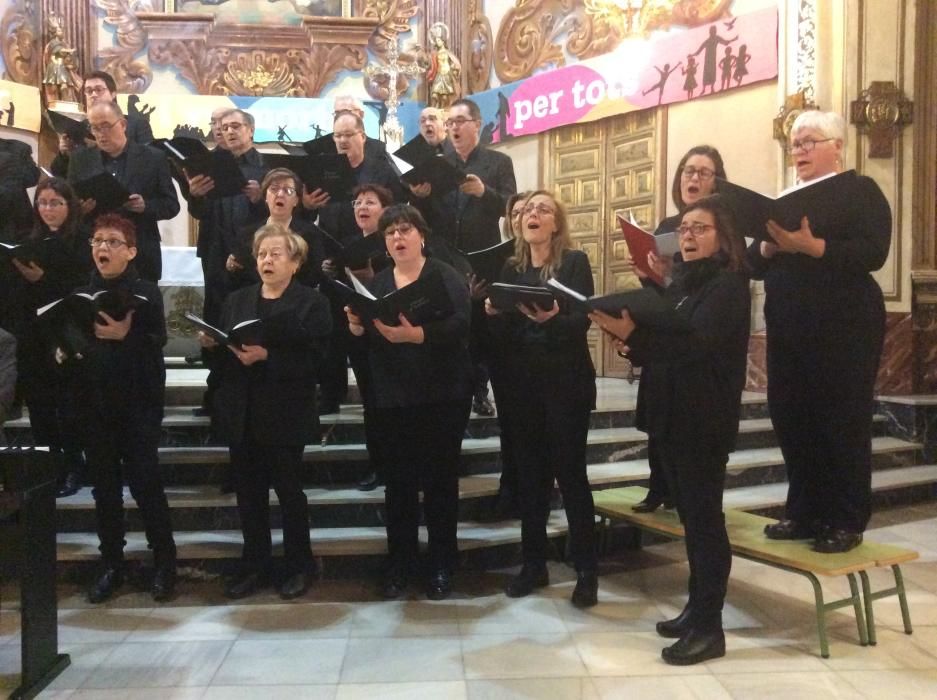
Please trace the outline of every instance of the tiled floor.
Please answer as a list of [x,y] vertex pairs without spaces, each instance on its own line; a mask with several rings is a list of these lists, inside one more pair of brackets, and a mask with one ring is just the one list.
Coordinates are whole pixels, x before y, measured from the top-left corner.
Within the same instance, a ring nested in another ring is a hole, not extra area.
[[[915,631],[910,637],[902,632],[896,599],[877,602],[878,647],[858,647],[851,615],[841,610],[831,617],[831,659],[818,657],[810,587],[802,578],[735,558],[725,619],[728,653],[725,658],[694,667],[678,668],[663,665],[653,622],[675,613],[681,605],[686,573],[681,543],[667,543],[603,563],[599,606],[583,613],[570,606],[571,576],[565,566],[551,565],[554,584],[539,595],[512,601],[500,594],[506,573],[462,572],[454,598],[434,604],[417,597],[399,602],[376,601],[367,582],[329,581],[317,585],[304,600],[286,604],[268,592],[242,604],[227,604],[219,596],[217,582],[182,582],[179,598],[170,605],[154,606],[146,594],[126,591],[105,607],[89,608],[76,587],[61,586],[60,640],[73,663],[41,697],[96,698],[319,699],[386,698],[561,699],[647,698],[937,698],[937,503],[877,513],[869,538],[911,546],[921,552],[921,560],[904,566]],[[0,612],[0,698],[14,685],[19,645],[17,612]],[[824,582],[826,591],[837,592],[836,582]],[[885,584],[884,573],[872,580]]]

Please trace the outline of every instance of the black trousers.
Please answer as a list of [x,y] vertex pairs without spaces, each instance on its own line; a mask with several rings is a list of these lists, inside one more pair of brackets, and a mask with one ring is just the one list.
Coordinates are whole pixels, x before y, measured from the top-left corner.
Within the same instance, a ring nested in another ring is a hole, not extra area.
[[433,570],[454,568],[457,562],[458,476],[462,440],[470,412],[470,398],[455,401],[414,406],[375,409],[374,414],[380,425],[381,457],[384,461],[386,525],[390,565],[406,570],[411,568],[418,555],[418,530],[420,519],[419,491],[423,491],[423,509],[428,535],[428,564]]
[[817,329],[791,333],[787,328],[768,322],[767,331],[768,407],[785,462],[789,481],[786,517],[807,524],[818,522],[854,532],[864,532],[871,515],[871,438],[874,386],[884,339],[884,307],[871,303],[861,318],[845,318]]
[[594,536],[594,504],[586,470],[586,452],[590,413],[595,401],[595,380],[585,377],[565,377],[554,372],[538,371],[534,362],[525,365],[529,371],[517,371],[508,392],[510,432],[514,463],[517,469],[520,507],[522,518],[522,550],[525,563],[539,565],[546,561],[549,548],[546,526],[549,515],[549,504],[555,478],[562,495],[569,527],[570,549],[576,570],[594,570],[597,566]]
[[685,543],[690,572],[688,606],[691,612],[691,624],[696,630],[713,631],[723,628],[721,616],[731,567],[731,552],[722,505],[728,455],[722,450],[706,444],[681,445],[663,442],[661,454],[663,465],[675,490],[674,495],[679,516],[685,530]]
[[72,395],[66,388],[66,384],[54,366],[29,367],[26,371],[37,370],[37,376],[23,377],[22,394],[29,411],[30,425],[34,444],[48,447],[59,478],[63,479],[70,471],[84,475],[85,468],[81,444],[81,431],[77,422],[78,418]]
[[[349,330],[342,302],[335,292],[326,286],[325,293],[329,300],[333,321],[333,325],[325,355],[319,366],[318,379],[321,389],[321,403],[325,405],[339,405],[346,400],[348,388],[348,377],[347,373],[349,352],[354,344],[354,339]],[[360,380],[356,372],[356,379]]]
[[493,356],[489,366],[492,391],[497,407],[497,418],[501,450],[501,466],[500,491],[515,500],[519,489],[517,469],[514,459],[514,447],[511,427],[509,394],[510,378],[503,365],[503,360]]
[[662,439],[648,433],[648,460],[650,473],[649,477],[648,498],[670,501],[672,489],[669,484],[667,472],[662,462]]
[[123,505],[123,485],[125,478],[142,517],[147,541],[154,553],[156,567],[169,568],[175,567],[176,553],[168,504],[164,490],[158,460],[159,431],[151,427],[139,429],[128,422],[118,426],[108,426],[108,430],[97,430],[85,446],[89,472],[93,486],[98,533],[102,557],[106,565],[118,565],[123,559],[125,528]]
[[282,522],[285,570],[287,575],[304,572],[311,560],[310,530],[307,498],[303,490],[301,479],[302,458],[304,446],[261,445],[249,439],[245,442],[229,447],[239,514],[244,542],[242,561],[245,571],[263,573],[270,568],[272,557],[269,496],[269,488],[274,488],[280,504]]

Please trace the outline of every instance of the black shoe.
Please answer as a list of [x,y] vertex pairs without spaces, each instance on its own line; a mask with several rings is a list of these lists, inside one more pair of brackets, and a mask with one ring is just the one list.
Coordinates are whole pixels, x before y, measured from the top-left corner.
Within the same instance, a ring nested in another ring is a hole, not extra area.
[[151,587],[151,594],[154,601],[159,602],[165,602],[171,600],[175,594],[176,572],[175,567],[157,567],[154,576]]
[[585,570],[577,572],[577,582],[571,597],[571,601],[574,606],[581,609],[592,607],[597,604],[598,577],[596,571],[592,570]]
[[380,480],[376,472],[370,472],[360,479],[357,484],[358,490],[366,492],[374,490],[380,485]]
[[249,572],[236,575],[227,581],[224,588],[224,593],[225,597],[235,600],[247,597],[255,593],[261,584],[261,578],[259,573],[255,572]]
[[201,353],[198,354],[188,355],[184,357],[184,362],[188,365],[198,365],[202,364],[203,360]]
[[88,592],[88,602],[95,604],[100,603],[109,599],[123,584],[124,580],[124,576],[122,567],[116,566],[106,566],[98,576],[92,585]]
[[632,506],[632,511],[639,513],[651,513],[655,511],[664,503],[664,499],[654,494],[653,495],[649,493],[643,500]]
[[656,623],[656,630],[659,636],[666,638],[680,639],[688,632],[690,628],[691,610],[688,604],[677,617]]
[[480,416],[490,417],[495,415],[495,410],[487,396],[477,396],[473,398],[472,407],[472,411]]
[[433,572],[430,577],[427,587],[427,597],[431,600],[442,600],[448,598],[451,593],[451,578],[447,569],[440,569]]
[[404,573],[394,570],[387,574],[381,583],[379,593],[384,599],[391,600],[399,598],[405,592],[408,582],[407,577]]
[[711,632],[702,632],[691,629],[673,645],[662,650],[662,658],[668,664],[681,666],[697,664],[704,661],[721,657],[725,655],[725,640],[723,630],[719,630]]
[[508,597],[515,598],[524,597],[530,594],[536,589],[546,587],[549,583],[549,572],[544,564],[537,565],[525,563],[518,574],[509,582],[505,589],[505,593]]
[[71,496],[78,492],[81,487],[81,478],[77,472],[69,471],[59,488],[56,495],[57,498],[63,498]]
[[797,521],[786,519],[772,524],[766,525],[764,529],[764,533],[768,539],[777,540],[793,540],[808,539],[814,537],[814,533],[813,529],[806,525]]
[[812,550],[822,553],[841,553],[849,551],[862,543],[863,539],[863,533],[834,528],[829,528],[822,535],[818,535]]
[[278,588],[278,592],[280,597],[285,600],[297,598],[304,595],[308,589],[307,579],[305,573],[299,573],[289,576]]

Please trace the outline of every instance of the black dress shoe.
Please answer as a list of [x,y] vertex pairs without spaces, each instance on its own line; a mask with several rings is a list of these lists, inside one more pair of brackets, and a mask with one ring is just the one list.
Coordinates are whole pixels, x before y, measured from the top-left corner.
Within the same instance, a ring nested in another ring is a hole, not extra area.
[[399,571],[390,571],[382,581],[379,590],[380,595],[385,599],[392,600],[399,598],[405,591],[408,583],[407,576],[403,573]]
[[472,411],[480,416],[490,417],[495,415],[495,410],[487,396],[477,396],[473,398],[472,407]]
[[524,564],[519,572],[508,584],[505,589],[505,593],[508,597],[515,598],[524,597],[530,594],[536,589],[546,587],[549,583],[549,574],[545,564]]
[[103,602],[107,600],[123,585],[124,579],[123,571],[122,567],[112,566],[106,566],[94,582],[88,592],[88,601],[95,604]]
[[814,530],[805,524],[797,521],[785,519],[773,524],[765,525],[764,532],[768,539],[777,540],[791,540],[808,539],[814,537]]
[[595,606],[598,602],[597,594],[598,586],[598,581],[597,572],[593,570],[585,570],[577,572],[577,582],[571,597],[571,601],[574,606],[578,608],[583,609]]
[[224,588],[224,593],[225,597],[235,600],[247,597],[255,593],[261,584],[261,578],[259,573],[255,572],[249,572],[236,575],[227,581]]
[[358,481],[357,486],[360,491],[368,492],[376,489],[380,484],[380,480],[376,472],[369,472]]
[[442,600],[448,598],[451,593],[451,578],[447,569],[439,569],[432,573],[429,579],[427,587],[427,597],[431,600]]
[[79,491],[81,487],[81,478],[77,472],[69,471],[66,475],[56,494],[57,498],[64,498],[73,495]]
[[308,589],[308,583],[305,573],[299,573],[289,576],[278,588],[278,592],[280,597],[285,600],[297,598],[304,595]]
[[655,511],[664,503],[664,499],[656,495],[648,494],[643,500],[632,506],[632,510],[637,513],[651,513]]
[[176,572],[175,567],[158,567],[155,572],[151,587],[151,594],[154,601],[159,602],[165,602],[171,600],[175,594]]
[[662,650],[662,658],[668,664],[681,666],[697,664],[704,661],[721,657],[725,655],[725,640],[723,630],[708,632],[699,631],[691,629],[673,645]]
[[863,539],[862,533],[835,528],[829,528],[817,537],[813,547],[814,551],[822,553],[841,553],[849,551],[862,543]]
[[656,630],[659,636],[666,638],[672,638],[677,639],[681,638],[689,631],[690,627],[691,610],[688,604],[677,617],[656,623]]

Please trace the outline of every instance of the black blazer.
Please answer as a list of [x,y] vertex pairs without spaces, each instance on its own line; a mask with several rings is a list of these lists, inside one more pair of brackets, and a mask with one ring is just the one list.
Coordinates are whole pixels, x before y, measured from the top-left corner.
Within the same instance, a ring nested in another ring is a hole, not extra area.
[[[307,243],[308,249],[307,259],[296,274],[297,280],[308,286],[316,288],[325,278],[321,268],[322,263],[326,256],[324,242],[320,231],[308,221],[294,216],[290,223],[290,230],[300,236]],[[231,291],[260,282],[252,252],[254,234],[265,223],[261,221],[240,227],[237,234],[237,242],[236,254],[241,259],[245,253],[249,253],[249,260],[238,260],[242,262],[251,262],[244,269],[233,272],[225,270],[227,290]]]
[[[145,202],[145,211],[139,215],[122,208],[119,213],[132,221],[136,225],[138,254],[135,263],[141,277],[157,282],[161,276],[160,233],[156,222],[174,218],[180,211],[178,197],[171,178],[168,160],[162,152],[152,147],[127,142],[126,151],[126,164],[121,182],[131,194],[140,194]],[[69,179],[73,184],[84,178],[106,170],[101,151],[95,147],[80,148],[71,155],[69,165]],[[92,222],[98,213],[92,212],[85,220]]]
[[[471,309],[470,295],[465,277],[445,263],[433,258],[427,258],[420,277],[432,273],[440,273],[454,307],[454,313],[445,319],[423,325],[425,341],[419,345],[410,343],[392,344],[371,327],[357,342],[367,342],[373,384],[374,406],[383,408],[443,403],[468,398],[472,392],[472,368],[468,350],[468,344]],[[382,297],[395,290],[394,269],[390,267],[379,272],[371,282],[370,289],[375,296]]]
[[627,341],[632,362],[638,366],[653,362],[654,372],[648,377],[642,376],[638,392],[636,427],[653,435],[690,449],[705,442],[726,453],[734,449],[739,423],[741,394],[745,384],[750,318],[750,296],[748,279],[745,275],[727,270],[722,259],[715,257],[689,263],[677,263],[674,270],[675,280],[665,293],[679,314],[689,321],[692,330],[687,332],[662,332],[643,327],[636,328]]
[[318,291],[293,281],[278,300],[261,300],[261,284],[256,284],[233,292],[226,298],[222,312],[222,327],[229,328],[242,321],[284,313],[294,315],[295,322],[286,333],[267,342],[268,360],[246,367],[226,347],[213,350],[219,356],[219,384],[214,399],[214,428],[218,439],[229,444],[239,444],[249,438],[261,444],[276,445],[306,445],[318,439],[318,421],[315,396],[317,371],[332,325],[328,303]]
[[17,140],[0,138],[0,213],[0,241],[12,241],[17,239],[31,227],[33,218],[32,207],[26,190],[38,182],[40,172],[32,156],[32,151],[28,144]]

